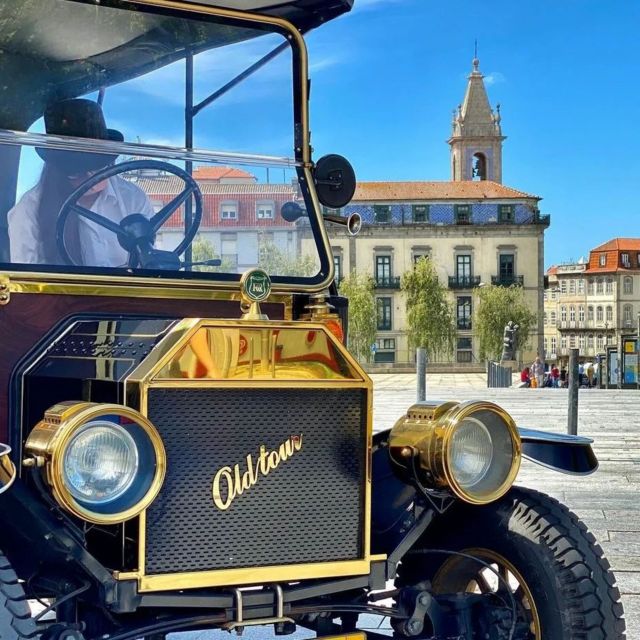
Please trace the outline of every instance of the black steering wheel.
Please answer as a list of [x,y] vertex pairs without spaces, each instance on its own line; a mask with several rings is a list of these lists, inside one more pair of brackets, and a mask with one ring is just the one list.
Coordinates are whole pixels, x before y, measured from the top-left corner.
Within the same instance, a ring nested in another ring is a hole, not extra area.
[[[58,215],[56,226],[56,238],[58,250],[65,264],[78,266],[67,249],[65,238],[65,230],[68,218],[72,214],[84,217],[116,235],[121,246],[129,255],[128,266],[132,268],[139,267],[153,269],[177,269],[181,267],[180,257],[192,243],[202,220],[202,194],[195,180],[183,170],[167,162],[151,160],[136,160],[109,166],[96,172],[79,186],[65,201]],[[104,216],[79,205],[78,202],[89,190],[102,181],[118,174],[141,169],[151,169],[174,174],[185,183],[185,189],[150,218],[138,212],[132,212],[119,222],[115,222]],[[192,220],[185,232],[184,238],[173,251],[164,251],[153,248],[156,234],[178,208],[193,196],[194,202]]]

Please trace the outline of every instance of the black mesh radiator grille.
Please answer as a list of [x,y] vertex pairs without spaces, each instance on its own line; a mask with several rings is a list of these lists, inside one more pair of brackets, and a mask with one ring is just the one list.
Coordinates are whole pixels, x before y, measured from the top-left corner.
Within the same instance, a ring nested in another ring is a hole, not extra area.
[[[219,389],[151,388],[148,399],[148,416],[160,433],[167,451],[168,469],[162,491],[147,512],[146,528],[145,571],[147,575],[249,567],[349,560],[363,557],[364,498],[366,449],[366,391],[361,389]],[[302,448],[267,475],[259,475],[256,484],[236,497],[226,511],[216,508],[212,496],[213,477],[220,468],[240,465],[240,473],[246,471],[248,454],[256,461],[262,444],[272,451],[289,438],[302,434]]]

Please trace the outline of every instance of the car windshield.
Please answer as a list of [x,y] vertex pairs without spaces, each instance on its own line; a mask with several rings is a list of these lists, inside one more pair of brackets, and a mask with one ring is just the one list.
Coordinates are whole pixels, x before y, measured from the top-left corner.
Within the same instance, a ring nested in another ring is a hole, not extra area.
[[301,153],[301,131],[308,126],[299,87],[303,85],[300,53],[291,34],[281,25],[233,15],[181,14],[139,3],[108,1],[87,3],[76,0],[24,0],[0,5],[0,192],[0,269],[5,271],[134,276],[237,281],[243,272],[256,266],[265,269],[275,281],[297,286],[316,285],[328,279],[330,261],[320,214],[307,185]]

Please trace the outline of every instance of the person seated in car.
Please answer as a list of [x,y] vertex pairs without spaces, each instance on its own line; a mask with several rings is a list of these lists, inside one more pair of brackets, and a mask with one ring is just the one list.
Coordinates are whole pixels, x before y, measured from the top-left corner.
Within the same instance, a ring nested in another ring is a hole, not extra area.
[[[11,261],[15,263],[63,265],[56,243],[56,225],[59,212],[66,199],[85,181],[98,171],[113,164],[118,156],[112,154],[90,153],[43,148],[36,148],[37,153],[45,162],[39,181],[35,187],[26,192],[8,214],[8,221]],[[72,214],[67,218],[65,233],[66,246],[75,263],[88,266],[111,267],[126,265],[128,254],[119,244],[117,235],[83,217]],[[103,140],[124,141],[121,132],[107,128],[101,106],[97,103],[86,99],[70,99],[50,105],[44,113],[45,129],[48,134]],[[153,208],[146,194],[136,185],[118,176],[113,176],[97,184],[83,195],[76,203],[117,223],[131,213],[140,213],[148,217],[153,216]]]

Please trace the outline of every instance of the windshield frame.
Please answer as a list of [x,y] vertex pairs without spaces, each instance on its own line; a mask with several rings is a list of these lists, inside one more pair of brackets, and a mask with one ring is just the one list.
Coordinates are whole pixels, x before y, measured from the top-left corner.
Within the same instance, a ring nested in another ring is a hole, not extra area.
[[[12,145],[33,145],[89,151],[99,149],[144,155],[160,159],[201,160],[241,160],[248,164],[259,164],[267,160],[271,163],[295,168],[300,188],[305,201],[312,233],[314,237],[320,265],[318,273],[314,277],[271,276],[273,293],[316,292],[327,288],[334,278],[334,266],[328,234],[325,228],[312,174],[309,116],[308,54],[302,32],[286,20],[271,16],[193,3],[193,0],[102,0],[102,6],[156,11],[188,19],[195,16],[214,17],[234,25],[279,33],[285,37],[291,48],[292,58],[294,158],[274,157],[201,150],[130,143],[108,142],[14,131],[0,131],[0,143]],[[143,287],[160,288],[202,290],[220,289],[239,290],[241,274],[219,273],[203,276],[202,272],[188,271],[183,272],[136,269],[134,275],[127,269],[84,267],[76,268],[3,263],[0,272],[12,282],[24,282],[26,288],[32,290],[37,283],[38,290],[45,292],[49,283],[53,292],[68,282],[75,290],[87,284],[91,293],[96,294],[96,287],[117,289],[119,294],[131,286],[139,292]],[[88,0],[69,0],[81,4],[89,4]]]

